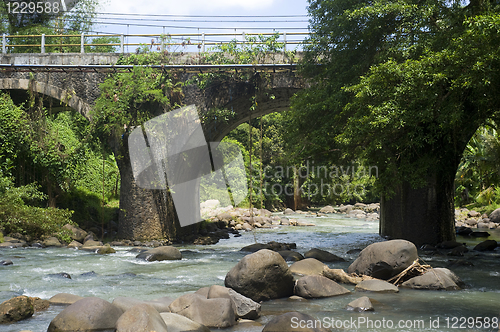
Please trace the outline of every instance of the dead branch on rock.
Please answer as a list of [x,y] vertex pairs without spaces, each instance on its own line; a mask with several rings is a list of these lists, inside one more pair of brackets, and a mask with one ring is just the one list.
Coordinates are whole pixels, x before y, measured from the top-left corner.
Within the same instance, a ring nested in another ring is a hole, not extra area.
[[397,275],[388,280],[388,282],[390,282],[397,286],[398,286],[404,282],[414,277],[423,275],[424,274],[429,270],[431,269],[431,266],[426,264],[422,261],[422,263],[420,263],[421,258],[417,258],[410,266]]
[[329,267],[325,266],[323,270],[323,276],[340,283],[351,284],[356,285],[362,281],[367,280],[374,279],[374,278],[364,275],[350,274],[346,273],[343,269],[330,269]]

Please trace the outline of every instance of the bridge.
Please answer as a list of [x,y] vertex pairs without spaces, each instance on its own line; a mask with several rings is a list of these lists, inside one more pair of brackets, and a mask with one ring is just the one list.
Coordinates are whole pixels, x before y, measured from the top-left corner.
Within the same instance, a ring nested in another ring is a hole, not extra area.
[[[200,118],[205,119],[203,127],[207,141],[219,141],[233,129],[252,118],[287,109],[290,105],[289,99],[305,85],[296,74],[297,65],[283,53],[271,55],[265,64],[217,65],[198,62],[200,52],[180,52],[170,54],[172,60],[170,65],[149,66],[156,70],[177,74],[179,80],[186,81],[197,73],[229,71],[252,71],[257,79],[260,73],[269,73],[270,79],[266,84],[266,91],[275,97],[271,98],[257,93],[259,80],[227,82],[222,81],[201,90],[195,85],[189,85],[183,88],[184,97],[182,103],[186,105],[193,104],[197,105]],[[74,109],[90,120],[92,108],[100,93],[99,86],[105,79],[107,74],[131,70],[132,66],[120,66],[115,63],[126,53],[5,53],[7,48],[4,35],[4,53],[0,55],[0,90],[31,90],[53,98]],[[141,189],[135,184],[129,159],[118,161],[121,178],[120,198],[119,237],[137,240],[172,237],[173,230],[166,209],[171,207],[165,206],[165,194],[156,190]],[[226,122],[221,122],[211,118],[210,111],[217,108],[232,110],[232,118]],[[250,111],[254,95],[257,99],[258,109]],[[42,43],[41,51],[47,46]]]

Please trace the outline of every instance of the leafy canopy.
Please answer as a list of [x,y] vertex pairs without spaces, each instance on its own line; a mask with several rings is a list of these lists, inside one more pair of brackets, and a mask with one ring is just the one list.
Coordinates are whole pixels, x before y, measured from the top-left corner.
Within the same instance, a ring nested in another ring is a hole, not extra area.
[[404,179],[416,187],[424,186],[429,173],[451,174],[453,178],[465,146],[478,127],[489,118],[494,117],[498,109],[499,63],[498,53],[499,9],[494,1],[471,1],[468,5],[462,1],[363,1],[337,0],[333,1],[310,1],[311,27],[313,33],[302,72],[311,78],[312,86],[296,98],[292,115],[292,138],[304,152],[326,159],[334,157],[362,156],[370,163],[379,166],[381,184],[389,191],[394,184]]

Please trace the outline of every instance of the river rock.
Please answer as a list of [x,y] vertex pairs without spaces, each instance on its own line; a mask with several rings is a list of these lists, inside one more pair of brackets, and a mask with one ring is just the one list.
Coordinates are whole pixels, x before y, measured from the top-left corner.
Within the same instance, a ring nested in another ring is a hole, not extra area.
[[351,292],[342,286],[338,284],[334,281],[323,276],[315,275],[311,275],[300,278],[296,283],[294,290],[294,294],[301,297],[306,298],[320,298],[329,297],[347,294]]
[[138,304],[126,311],[120,316],[116,323],[116,332],[148,332],[152,331],[159,332],[167,332],[167,326],[160,314],[154,307],[145,303]]
[[293,294],[294,280],[286,262],[279,254],[270,250],[264,249],[259,251],[245,256],[227,273],[225,280],[225,286],[233,289],[237,292],[257,302],[278,298],[287,297]]
[[160,315],[164,321],[168,328],[168,332],[210,332],[209,328],[190,319],[181,315],[173,313],[160,313]]
[[376,278],[386,280],[398,274],[411,265],[418,257],[417,248],[413,243],[405,240],[392,240],[384,242],[374,243],[362,250],[358,257],[348,268],[348,273],[355,273],[359,275],[367,275]]
[[285,260],[286,261],[293,261],[295,262],[304,259],[304,256],[297,252],[289,250],[285,250],[283,251],[278,251],[278,252]]
[[[262,332],[289,332],[294,331],[301,332],[327,332],[328,330],[321,327],[317,326],[318,319],[315,318],[309,315],[298,312],[289,312],[277,316],[270,320],[265,326]],[[299,325],[303,322],[302,326]]]
[[174,299],[167,297],[162,298],[157,300],[147,301],[143,301],[139,299],[135,298],[127,297],[118,297],[113,300],[112,304],[119,308],[124,312],[139,304],[146,304],[151,306],[156,309],[160,313],[165,312],[169,312],[169,306],[174,300]]
[[88,234],[87,232],[80,228],[70,224],[66,224],[63,228],[64,230],[68,230],[70,233],[70,235],[71,239],[77,241],[81,243],[85,240],[85,238]]
[[82,247],[83,245],[83,244],[75,240],[73,240],[68,246],[68,248],[73,248],[77,249]]
[[474,250],[479,251],[491,251],[495,250],[498,246],[498,245],[497,241],[493,240],[487,240],[477,244],[474,248]]
[[136,258],[143,259],[150,262],[154,261],[173,260],[181,260],[182,256],[181,252],[176,248],[171,246],[162,246],[156,248],[145,251],[136,256]]
[[265,249],[272,250],[271,247],[271,245],[262,243],[256,243],[249,245],[242,248],[240,251],[251,252],[256,252],[260,250]]
[[332,206],[328,205],[324,207],[319,210],[319,213],[335,213],[335,209]]
[[416,289],[443,290],[459,290],[463,284],[461,280],[451,271],[445,268],[434,268],[422,275],[410,279],[402,284],[401,287],[404,287]]
[[50,306],[50,301],[42,299],[38,297],[31,297],[31,299],[32,299],[35,312],[42,311],[48,309]]
[[80,248],[83,249],[96,247],[100,247],[104,245],[103,244],[101,241],[96,241],[92,239],[89,239],[84,242],[82,247]]
[[61,273],[48,274],[49,277],[63,278],[68,279],[72,279],[70,274],[69,274],[65,272],[59,272]]
[[230,299],[234,308],[235,312],[236,319],[240,318],[247,319],[257,319],[260,315],[261,309],[261,305],[251,299],[240,294],[233,290],[233,289],[217,285],[214,285],[209,288],[207,295],[207,299],[216,298],[226,298]]
[[460,243],[456,241],[445,241],[441,243],[440,242],[437,246],[436,244],[436,248],[443,249],[453,249],[462,246],[464,246],[464,243]]
[[348,310],[359,312],[370,311],[374,311],[374,308],[370,300],[367,296],[363,296],[349,303],[346,308]]
[[364,291],[382,293],[398,293],[399,291],[398,287],[388,282],[382,280],[374,279],[372,280],[365,280],[359,283],[355,286],[355,290],[358,291]]
[[0,265],[3,266],[13,265],[13,262],[11,260],[7,259],[5,260],[0,261]]
[[286,208],[283,213],[284,215],[295,214],[295,213],[292,209],[288,208]]
[[500,224],[500,208],[494,210],[489,216],[490,221],[498,224],[499,222]]
[[290,266],[290,270],[293,274],[300,275],[322,275],[324,270],[325,264],[314,258],[307,258],[305,259],[294,263]]
[[341,257],[335,255],[327,251],[315,248],[313,248],[305,253],[304,256],[306,258],[314,258],[322,262],[346,262],[344,261],[346,260]]
[[232,326],[236,324],[236,319],[233,306],[230,300],[226,298],[219,298],[207,299],[200,295],[192,293],[184,295],[175,300],[169,307],[170,311],[184,316],[192,320],[208,327],[224,328]]
[[95,297],[87,297],[76,302],[67,307],[56,316],[51,322],[46,332],[73,331],[85,331],[114,332],[115,330],[116,323],[123,313],[123,311],[105,300]]
[[18,296],[5,301],[0,304],[0,324],[10,323],[22,320],[31,317],[34,313],[34,308],[33,299],[26,296]]
[[61,247],[63,246],[59,240],[55,237],[49,237],[43,241],[43,246],[46,247]]
[[84,298],[80,296],[67,293],[59,293],[49,298],[49,302],[54,305],[70,305]]
[[107,254],[116,253],[116,250],[112,248],[109,244],[104,245],[106,246],[102,246],[96,251],[98,255],[99,254],[104,255]]

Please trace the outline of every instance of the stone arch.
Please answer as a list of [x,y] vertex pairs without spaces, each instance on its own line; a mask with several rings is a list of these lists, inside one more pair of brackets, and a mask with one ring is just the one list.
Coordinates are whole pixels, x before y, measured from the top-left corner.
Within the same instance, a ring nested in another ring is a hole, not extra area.
[[34,91],[49,96],[58,100],[79,112],[81,114],[86,118],[89,119],[89,117],[91,106],[81,98],[77,96],[73,90],[65,90],[50,84],[44,82],[36,81],[31,82],[31,80],[22,78],[21,79],[13,78],[0,78],[0,89],[5,90],[29,90],[31,84]]

